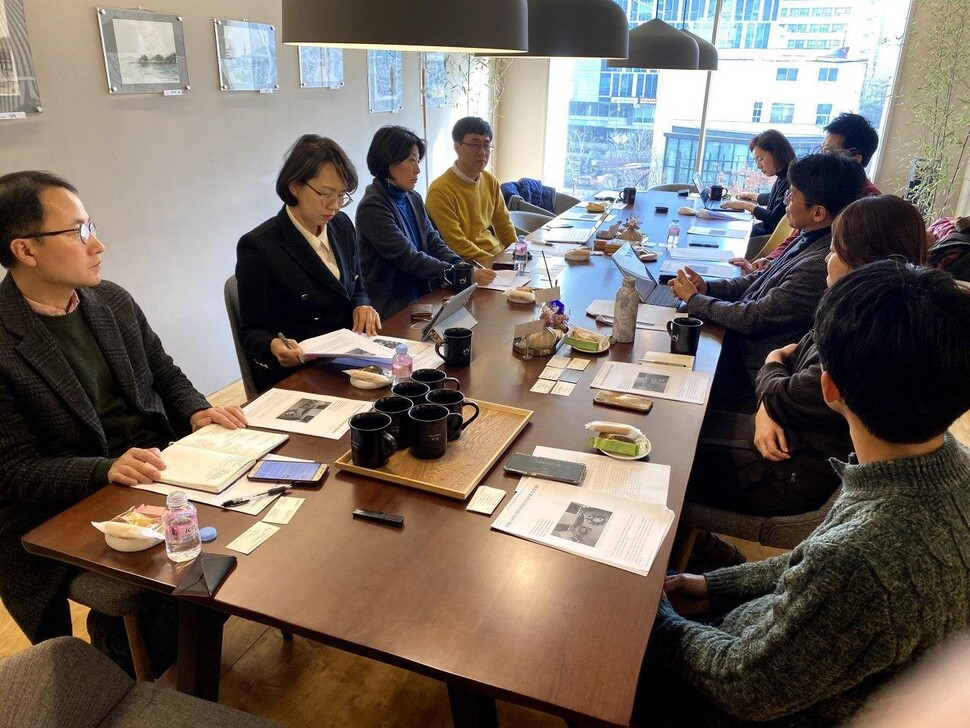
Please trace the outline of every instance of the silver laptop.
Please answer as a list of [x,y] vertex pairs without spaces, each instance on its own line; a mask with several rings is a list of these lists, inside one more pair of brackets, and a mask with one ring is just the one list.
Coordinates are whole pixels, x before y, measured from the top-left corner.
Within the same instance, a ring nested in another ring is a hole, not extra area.
[[660,285],[646,266],[639,259],[629,243],[626,243],[611,256],[613,262],[623,275],[634,278],[634,284],[641,302],[653,305],[678,309],[681,303],[668,286]]

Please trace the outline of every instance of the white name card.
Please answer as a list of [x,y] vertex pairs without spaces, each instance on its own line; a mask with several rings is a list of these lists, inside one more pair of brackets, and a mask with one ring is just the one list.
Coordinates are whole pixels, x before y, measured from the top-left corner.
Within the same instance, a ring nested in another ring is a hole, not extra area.
[[519,338],[544,331],[545,325],[543,321],[537,319],[526,323],[516,325],[514,328],[514,337]]
[[548,288],[535,290],[536,303],[540,305],[560,298],[560,287],[556,286]]

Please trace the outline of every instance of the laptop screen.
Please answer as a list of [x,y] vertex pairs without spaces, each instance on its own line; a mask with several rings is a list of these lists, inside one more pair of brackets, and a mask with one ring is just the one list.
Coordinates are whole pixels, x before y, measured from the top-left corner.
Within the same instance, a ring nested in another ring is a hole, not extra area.
[[649,270],[639,259],[629,243],[626,243],[611,256],[613,262],[623,275],[634,278],[634,284],[641,302],[645,302],[658,285],[657,281]]

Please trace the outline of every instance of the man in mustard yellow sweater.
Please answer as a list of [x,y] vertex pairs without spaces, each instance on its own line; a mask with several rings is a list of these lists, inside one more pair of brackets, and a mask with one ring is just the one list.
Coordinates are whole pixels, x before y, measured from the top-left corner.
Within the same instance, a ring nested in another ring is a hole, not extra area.
[[464,259],[482,261],[501,252],[517,238],[496,177],[485,170],[492,148],[493,133],[489,124],[479,117],[464,117],[455,124],[452,133],[457,158],[455,164],[430,184],[426,201],[427,211],[446,244]]

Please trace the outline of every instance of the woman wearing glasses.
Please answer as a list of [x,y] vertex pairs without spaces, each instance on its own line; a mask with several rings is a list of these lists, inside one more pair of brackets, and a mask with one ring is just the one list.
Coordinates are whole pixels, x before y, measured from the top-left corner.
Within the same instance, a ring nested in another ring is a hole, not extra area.
[[[462,262],[462,258],[449,248],[431,223],[420,195],[414,191],[420,172],[420,163],[426,151],[426,143],[413,132],[401,126],[384,126],[376,132],[367,155],[367,167],[374,177],[357,209],[356,224],[359,236],[363,275],[373,303],[381,316],[387,318],[443,283],[445,271],[453,265]],[[478,268],[472,272],[477,285],[488,285],[495,277],[494,271]]]
[[770,235],[785,214],[784,198],[789,188],[787,177],[788,166],[796,157],[794,150],[784,135],[777,130],[769,129],[754,137],[749,144],[749,148],[752,153],[757,167],[767,177],[777,177],[769,193],[760,193],[742,192],[733,200],[724,204],[723,208],[733,210],[748,210],[757,221],[752,227],[751,237]]
[[361,275],[358,247],[353,224],[341,208],[349,204],[358,183],[357,172],[344,152],[333,140],[310,133],[299,138],[289,151],[277,179],[276,192],[284,204],[279,213],[243,236],[238,243],[236,271],[240,310],[240,338],[254,365],[254,377],[261,392],[288,375],[287,369],[304,362],[297,341],[345,327],[373,336],[380,328],[380,316],[371,305]]

